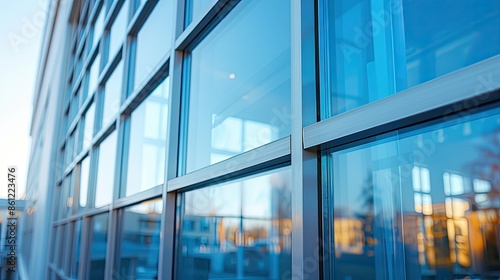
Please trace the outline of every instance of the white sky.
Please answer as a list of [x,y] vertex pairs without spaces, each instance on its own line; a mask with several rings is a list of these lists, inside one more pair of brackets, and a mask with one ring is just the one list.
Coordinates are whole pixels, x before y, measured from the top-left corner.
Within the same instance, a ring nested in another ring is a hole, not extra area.
[[7,198],[7,167],[13,165],[18,167],[17,176],[17,199],[21,198],[25,190],[27,172],[30,149],[30,141],[29,132],[31,119],[32,103],[42,33],[46,14],[47,0],[21,0],[17,1],[7,0],[0,0],[0,51],[0,198]]

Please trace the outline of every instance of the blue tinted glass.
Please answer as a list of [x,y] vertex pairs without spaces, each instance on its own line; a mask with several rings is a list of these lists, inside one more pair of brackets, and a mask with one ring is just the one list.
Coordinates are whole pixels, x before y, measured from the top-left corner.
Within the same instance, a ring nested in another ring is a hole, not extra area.
[[95,203],[95,207],[99,207],[110,203],[112,200],[115,172],[115,161],[117,140],[116,131],[113,131],[101,144],[99,147],[99,155],[96,186]]
[[500,24],[500,1],[494,0],[475,1],[461,0],[423,1],[405,0],[391,0],[375,1],[367,0],[353,1],[349,0],[331,1],[324,0],[324,18],[326,25],[322,27],[322,53],[323,73],[322,118],[327,118],[350,110],[465,67],[500,53],[500,33],[497,28]]
[[187,134],[187,173],[198,169],[289,135],[290,131],[290,12],[289,1],[267,0],[241,1],[226,18],[192,50],[189,81],[189,110]]
[[291,231],[292,227],[291,212],[291,176],[289,167],[259,175],[187,192],[182,195],[180,209],[180,227],[176,259],[176,279],[279,279],[291,271]]
[[81,242],[82,228],[82,220],[78,220],[75,224],[74,231],[74,249],[72,257],[72,261],[73,260],[70,264],[70,276],[74,278],[76,278],[78,274],[78,268],[80,261]]
[[162,0],[157,3],[152,12],[137,35],[136,53],[135,62],[135,68],[134,87],[130,90],[132,91],[145,83],[145,78],[153,72],[154,68],[158,65],[160,61],[167,53],[170,49],[172,40],[173,24],[173,7],[174,1],[170,0]]
[[105,213],[103,214],[97,215],[93,218],[92,231],[91,229],[92,237],[92,243],[90,249],[90,270],[89,279],[104,279],[105,267],[106,256],[108,225],[108,220],[109,214]]
[[500,210],[499,196],[500,180],[498,174],[500,128],[500,109],[485,112],[415,130],[399,131],[388,138],[344,150],[326,152],[324,158],[325,186],[331,201],[326,202],[328,213],[326,234],[334,251],[330,252],[332,275],[336,279],[497,279],[500,275],[500,250],[498,246],[498,230],[497,223]]
[[145,202],[138,205],[126,208],[125,209],[121,225],[121,236],[119,243],[121,248],[119,258],[119,266],[116,270],[114,274],[119,276],[119,279],[157,279],[157,273],[160,244],[160,226],[163,202],[160,198],[156,200]]
[[108,61],[112,60],[124,42],[126,36],[125,36],[127,25],[127,15],[128,1],[122,5],[117,16],[114,21],[109,34],[109,44]]
[[105,14],[104,7],[101,7],[99,14],[96,19],[93,26],[93,37],[92,46],[95,47],[100,39],[104,29],[104,24]]
[[159,85],[151,94],[131,115],[129,150],[128,149],[127,174],[126,189],[124,195],[128,196],[154,187],[164,183],[164,178],[166,137],[167,132],[169,89],[169,78]]

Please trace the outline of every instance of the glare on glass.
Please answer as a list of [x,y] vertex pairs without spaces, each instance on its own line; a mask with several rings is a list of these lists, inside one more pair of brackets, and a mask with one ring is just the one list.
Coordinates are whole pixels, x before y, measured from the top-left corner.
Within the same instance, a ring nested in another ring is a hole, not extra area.
[[330,1],[324,0],[325,25],[320,25],[321,31],[320,39],[323,50],[321,54],[324,67],[322,103],[322,118],[327,118],[348,111],[406,89],[429,81],[496,55],[500,54],[500,33],[497,28],[500,24],[500,1],[495,0],[473,1],[464,0],[428,1],[400,0],[391,1],[351,0]]
[[324,152],[325,190],[332,201],[326,201],[328,213],[326,234],[333,245],[330,254],[330,272],[335,279],[493,279],[500,277],[500,250],[498,246],[498,218],[500,214],[500,179],[498,175],[500,127],[500,109],[494,109],[454,121],[444,122],[415,130],[411,128],[386,135],[369,143],[346,149],[339,148]]
[[88,148],[92,142],[94,129],[95,110],[95,106],[93,102],[89,107],[85,113],[84,117],[84,121],[83,142],[83,148],[84,150]]
[[80,187],[79,198],[79,206],[78,208],[79,212],[86,208],[87,206],[87,200],[89,184],[90,159],[89,155],[81,162],[80,169],[80,184],[79,189]]
[[100,70],[100,57],[101,59],[100,53],[98,53],[93,61],[92,65],[89,72],[88,93],[90,95],[97,90],[98,86],[98,81]]
[[117,256],[119,260],[115,269],[114,275],[118,275],[120,279],[157,279],[157,273],[160,244],[160,233],[161,229],[160,224],[163,204],[161,199],[155,199],[157,200],[147,201],[137,205],[125,208],[123,218],[119,224],[121,236],[117,237],[120,251]]
[[102,126],[106,125],[113,121],[115,116],[119,109],[121,104],[121,97],[123,74],[123,63],[121,60],[107,81],[105,85],[104,95],[104,99],[102,119]]
[[130,135],[127,166],[126,189],[122,195],[128,196],[154,187],[164,183],[166,137],[168,114],[169,86],[169,77],[156,88],[131,115],[130,122]]
[[182,194],[181,202],[179,208],[180,229],[178,233],[179,238],[176,256],[176,279],[230,279],[278,279],[291,270],[292,223],[291,216],[291,176],[289,167],[221,184],[206,187]]
[[289,1],[255,0],[257,1],[241,1],[227,17],[213,30],[190,52],[188,86],[184,89],[189,94],[188,103],[187,154],[186,172],[190,172],[289,135],[291,122],[290,109],[290,14]]
[[95,197],[95,206],[96,208],[110,203],[112,200],[114,179],[115,173],[115,159],[117,147],[117,138],[116,131],[114,131],[100,144],[99,149],[96,186]]

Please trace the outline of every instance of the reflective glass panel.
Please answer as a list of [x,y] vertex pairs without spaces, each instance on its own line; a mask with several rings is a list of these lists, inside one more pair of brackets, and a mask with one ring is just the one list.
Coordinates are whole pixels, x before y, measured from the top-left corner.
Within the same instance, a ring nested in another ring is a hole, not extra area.
[[89,279],[104,279],[105,268],[106,254],[108,231],[108,221],[109,213],[104,213],[97,215],[93,218],[92,230],[91,228],[92,238],[92,243],[90,249],[90,275]]
[[497,279],[500,275],[500,250],[498,244],[498,218],[500,214],[500,180],[499,173],[500,109],[488,111],[437,124],[406,129],[382,136],[370,143],[344,149],[340,148],[325,152],[323,159],[327,197],[332,198],[324,201],[328,213],[326,234],[334,251],[330,253],[332,279]]
[[95,111],[95,107],[94,103],[92,103],[85,113],[84,118],[84,122],[83,143],[83,148],[84,150],[88,148],[92,142],[93,136],[94,127]]
[[186,27],[195,19],[203,15],[203,14],[210,6],[216,2],[215,0],[186,0],[186,6],[185,25]]
[[290,168],[283,168],[262,174],[187,192],[181,195],[179,210],[180,228],[176,258],[176,279],[279,279],[291,270],[291,231],[292,227],[291,212],[291,177]]
[[89,185],[89,181],[90,161],[90,157],[88,156],[81,162],[80,171],[80,185],[79,202],[78,211],[80,212],[84,210],[87,206],[87,201]]
[[114,120],[119,109],[121,102],[121,95],[123,75],[123,62],[121,61],[117,66],[107,81],[105,85],[104,98],[104,102],[102,118],[102,124],[103,126]]
[[108,62],[112,60],[124,42],[126,36],[125,36],[127,25],[127,9],[129,5],[128,1],[122,5],[120,10],[111,27],[109,34],[109,45]]
[[140,106],[131,114],[130,123],[129,149],[128,152],[126,189],[124,195],[129,196],[144,190],[152,188],[164,182],[165,157],[166,135],[168,116],[169,78],[162,82]]
[[465,67],[500,53],[500,33],[497,28],[500,24],[500,1],[495,0],[473,1],[464,0],[422,1],[405,0],[377,1],[366,0],[354,1],[349,0],[331,1],[324,0],[322,9],[325,25],[321,27],[322,46],[324,50],[321,60],[324,64],[322,98],[322,117],[327,118],[350,110]]
[[104,22],[105,16],[104,7],[101,7],[99,14],[96,19],[93,28],[93,41],[92,45],[96,47],[97,43],[101,37],[102,34],[104,29]]
[[157,279],[157,273],[160,243],[160,227],[162,208],[163,204],[161,199],[152,200],[134,206],[125,208],[122,223],[120,224],[121,230],[121,237],[118,238],[120,247],[119,260],[119,266],[116,272],[120,279]]
[[74,252],[72,257],[73,261],[71,262],[70,263],[70,276],[74,278],[77,278],[78,272],[78,268],[80,261],[81,242],[82,224],[82,220],[79,220],[75,222],[74,235]]
[[112,201],[114,177],[115,175],[115,161],[117,146],[117,140],[116,131],[113,131],[101,144],[99,148],[97,179],[96,185],[95,206],[96,208],[110,203]]
[[201,42],[190,53],[191,71],[188,81],[189,101],[187,140],[187,162],[186,171],[190,172],[289,135],[290,129],[290,12],[289,1],[265,0],[241,1],[227,17]]
[[90,69],[89,74],[88,91],[89,95],[96,91],[98,87],[98,80],[100,72],[100,59],[101,57],[99,53],[98,53],[94,60]]
[[134,87],[130,89],[133,91],[145,83],[145,78],[151,73],[154,68],[167,53],[170,49],[172,40],[173,24],[173,8],[174,0],[164,0],[157,3],[152,12],[142,27],[137,35],[135,65]]

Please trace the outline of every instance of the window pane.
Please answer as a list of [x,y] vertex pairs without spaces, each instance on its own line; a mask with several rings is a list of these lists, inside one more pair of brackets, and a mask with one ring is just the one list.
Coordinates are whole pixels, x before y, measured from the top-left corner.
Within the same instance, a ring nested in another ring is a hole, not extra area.
[[93,218],[93,227],[91,231],[93,235],[91,248],[90,249],[90,275],[89,279],[104,279],[105,267],[105,263],[107,243],[108,220],[109,214],[104,212],[103,214],[97,215]]
[[130,90],[132,91],[136,89],[145,82],[145,78],[151,73],[154,68],[167,53],[170,48],[172,40],[173,24],[173,8],[174,0],[166,0],[164,1],[159,1],[137,35],[136,53],[135,62],[135,70],[134,87]]
[[120,62],[115,69],[107,81],[105,86],[104,97],[103,115],[102,122],[103,127],[115,119],[115,118],[120,106],[123,74],[123,62]]
[[[331,202],[326,202],[328,213],[326,234],[333,245],[334,251],[330,253],[333,278],[338,279],[495,279],[500,276],[500,251],[498,244],[497,218],[500,213],[499,194],[500,182],[497,170],[499,163],[498,149],[500,110],[496,109],[457,120],[442,123],[415,130],[411,128],[378,138],[379,140],[344,150],[338,149],[325,152],[324,163],[327,197],[332,198]],[[478,179],[492,187],[473,188]]]
[[121,230],[121,237],[118,238],[121,249],[119,257],[119,279],[157,279],[157,272],[159,252],[160,236],[160,226],[162,210],[162,199],[155,199],[157,200],[145,202],[135,206],[125,208],[122,223],[120,224]]
[[102,143],[99,148],[99,154],[97,180],[96,187],[95,206],[96,208],[110,203],[112,200],[114,179],[116,150],[117,140],[116,131],[113,131]]
[[185,24],[186,28],[194,19],[196,19],[204,14],[203,13],[212,5],[216,2],[213,0],[186,0],[186,13]]
[[291,231],[292,227],[291,214],[291,177],[290,168],[283,168],[262,174],[187,192],[182,195],[180,207],[180,228],[176,258],[176,279],[182,279],[241,279],[278,279],[291,269]]
[[128,196],[164,183],[165,156],[166,136],[168,112],[169,84],[169,78],[159,85],[153,92],[131,115],[131,123],[129,148],[128,157],[127,177],[125,195]]
[[101,7],[98,17],[97,17],[93,27],[93,46],[96,46],[99,39],[100,39],[104,29],[104,20],[105,18],[104,7]]
[[83,144],[83,148],[84,150],[88,148],[92,142],[93,138],[94,125],[95,113],[95,106],[93,102],[87,110],[84,116],[84,127]]
[[70,262],[70,276],[74,278],[76,278],[78,274],[78,268],[80,261],[81,242],[82,224],[82,220],[79,220],[75,222],[74,241],[74,250],[72,258],[73,262]]
[[326,25],[319,27],[323,29],[322,45],[325,50],[320,61],[325,62],[324,82],[322,106],[322,118],[327,118],[350,110],[428,81],[496,55],[500,53],[500,33],[497,28],[500,24],[500,2],[496,0],[473,1],[461,0],[425,1],[402,0],[390,1],[352,0],[329,1],[323,0],[326,12],[325,19]]
[[256,1],[241,1],[235,8],[191,53],[191,73],[189,79],[189,107],[187,145],[187,173],[214,163],[221,157],[214,157],[213,154],[223,154],[229,157],[289,135],[290,131],[290,14],[289,1],[256,0]]
[[98,80],[100,72],[100,54],[98,53],[94,60],[90,69],[89,74],[88,91],[89,95],[96,91],[98,87]]
[[127,1],[122,6],[120,10],[111,27],[109,37],[109,45],[108,62],[112,60],[124,42],[127,25],[127,9],[129,5]]
[[78,211],[80,212],[84,210],[87,206],[87,200],[89,184],[90,159],[89,155],[81,162],[80,177],[80,185],[79,204]]

